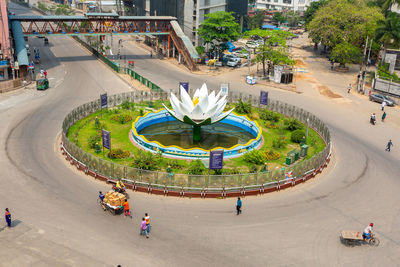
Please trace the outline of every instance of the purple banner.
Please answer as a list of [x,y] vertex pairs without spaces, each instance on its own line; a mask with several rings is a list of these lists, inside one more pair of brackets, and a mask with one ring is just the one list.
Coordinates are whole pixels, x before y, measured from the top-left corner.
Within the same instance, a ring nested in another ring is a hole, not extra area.
[[100,95],[101,103],[101,107],[102,109],[107,108],[108,104],[108,102],[107,93]]
[[222,150],[216,150],[214,151],[210,151],[210,156],[209,169],[222,169],[223,167],[223,157],[224,151]]
[[179,82],[179,90],[181,86],[188,92],[189,92],[189,83],[187,82]]
[[264,91],[261,91],[260,94],[260,104],[264,105],[268,105],[268,92]]
[[110,132],[103,129],[102,130],[102,139],[103,147],[108,148],[106,149],[111,149]]

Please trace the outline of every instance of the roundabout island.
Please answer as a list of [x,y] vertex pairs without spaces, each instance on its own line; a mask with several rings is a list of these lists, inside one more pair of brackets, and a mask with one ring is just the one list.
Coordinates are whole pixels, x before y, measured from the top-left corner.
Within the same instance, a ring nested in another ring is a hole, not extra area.
[[[304,110],[282,102],[268,99],[267,105],[261,105],[259,99],[250,96],[233,94],[221,96],[213,91],[208,95],[208,88],[204,85],[192,93],[180,88],[180,102],[174,94],[150,92],[131,92],[110,96],[107,110],[101,110],[99,100],[92,101],[77,108],[67,115],[63,123],[62,150],[68,160],[79,169],[96,178],[110,182],[121,180],[132,190],[175,196],[206,197],[228,197],[244,194],[248,195],[261,194],[290,187],[314,177],[326,167],[330,159],[330,151],[331,147],[329,130],[322,121],[312,114]],[[223,169],[209,169],[211,151],[219,151],[223,156]],[[109,133],[109,149],[104,150],[103,132]]]

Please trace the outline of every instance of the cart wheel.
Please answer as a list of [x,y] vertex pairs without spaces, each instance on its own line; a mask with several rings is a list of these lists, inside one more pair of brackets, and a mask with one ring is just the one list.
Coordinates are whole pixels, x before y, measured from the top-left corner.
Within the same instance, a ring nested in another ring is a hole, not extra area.
[[378,246],[380,244],[380,240],[374,237],[375,238],[371,238],[369,241],[369,245],[374,246]]

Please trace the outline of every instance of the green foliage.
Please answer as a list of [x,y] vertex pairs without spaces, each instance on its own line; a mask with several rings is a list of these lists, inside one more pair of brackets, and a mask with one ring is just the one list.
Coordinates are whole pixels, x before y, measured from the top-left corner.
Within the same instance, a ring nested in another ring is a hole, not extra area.
[[279,159],[282,156],[277,152],[272,151],[274,150],[270,150],[265,152],[265,157],[267,161],[271,161]]
[[47,4],[45,4],[42,2],[38,2],[38,8],[44,11],[48,11],[49,10],[46,5]]
[[285,148],[287,143],[287,139],[286,136],[282,135],[280,135],[273,138],[272,143],[272,147],[276,149],[278,149]]
[[263,113],[261,110],[260,117],[263,121],[264,120],[270,121],[276,123],[279,121],[280,117],[279,113],[268,110],[265,110]]
[[133,120],[133,118],[129,115],[125,114],[121,114],[119,115],[115,115],[111,117],[111,120],[118,122],[122,124],[124,124]]
[[95,149],[96,148],[96,144],[99,144],[101,141],[101,136],[98,134],[94,135],[91,135],[88,140],[88,144],[91,149]]
[[199,54],[197,55],[201,55],[205,53],[205,50],[203,46],[196,46],[195,48],[197,53]]
[[117,148],[119,149],[111,149],[110,153],[109,151],[107,155],[107,156],[112,159],[119,159],[126,158],[130,156],[130,152],[122,149]]
[[56,15],[73,15],[75,12],[71,9],[70,8],[68,5],[63,4],[59,4],[58,6],[57,4],[57,8],[55,12]]
[[360,62],[362,56],[361,52],[359,48],[349,43],[344,42],[346,43],[341,43],[336,45],[332,50],[331,55],[331,59],[339,63],[344,66],[345,64],[350,63],[356,63]]
[[299,12],[290,10],[286,14],[286,18],[288,26],[293,27],[299,26],[298,25],[300,21],[300,16]]
[[303,18],[304,18],[306,26],[311,22],[315,15],[318,10],[322,7],[326,5],[326,3],[330,0],[318,0],[320,1],[315,1],[311,2],[310,6],[308,7],[307,8],[304,12]]
[[142,116],[144,115],[144,110],[142,109],[139,110],[139,115]]
[[240,98],[239,100],[235,106],[235,110],[237,113],[244,114],[250,114],[252,110],[252,106],[250,101],[246,102],[243,102]]
[[251,16],[246,16],[245,19],[246,24],[249,29],[258,29],[262,27],[264,23],[264,20],[265,16],[264,11],[258,11],[254,16],[250,17]]
[[254,173],[258,172],[258,167],[255,165],[251,165],[247,168],[249,169],[249,173]]
[[303,124],[301,122],[294,118],[289,118],[284,121],[285,129],[286,129],[290,131],[294,131],[303,128]]
[[304,131],[299,129],[300,130],[296,130],[291,133],[291,141],[295,143],[299,143],[300,144],[305,136],[305,132]]
[[375,34],[377,35],[375,37],[377,41],[383,44],[384,48],[384,56],[382,57],[385,57],[387,46],[390,45],[397,47],[400,45],[400,15],[396,13],[393,12],[389,12],[387,18],[384,20],[379,21]]
[[388,80],[393,80],[393,82],[400,82],[400,79],[394,71],[392,74],[391,74],[389,70],[389,65],[390,64],[386,63],[380,66],[379,65],[378,72],[378,76],[382,78],[384,78]]
[[186,166],[181,162],[183,161],[173,160],[175,159],[171,159],[167,161],[168,166],[169,166],[173,169],[182,169]]
[[248,152],[243,155],[243,160],[246,162],[258,165],[264,164],[265,160],[264,153],[259,150],[253,150],[249,152]]
[[198,31],[198,35],[207,43],[211,44],[212,48],[216,50],[219,54],[222,44],[230,41],[234,41],[238,39],[240,35],[240,26],[235,20],[231,12],[219,11],[205,15],[206,19],[202,23]]
[[333,48],[337,45],[343,43],[348,43],[360,48],[367,36],[373,36],[379,20],[383,20],[383,16],[379,8],[375,7],[368,7],[365,0],[355,0],[351,1],[345,0],[329,0],[323,7],[319,8],[311,22],[308,25],[309,35],[313,42],[317,43],[321,42],[329,48]]
[[383,12],[387,13],[385,14],[389,13],[393,5],[398,4],[396,5],[400,6],[400,0],[379,0],[381,1],[377,1],[378,6],[381,6]]
[[280,25],[281,24],[285,22],[285,17],[281,14],[283,13],[277,12],[273,15],[272,20],[272,21]]
[[157,170],[159,167],[159,159],[150,152],[148,151],[138,150],[138,151],[135,155],[134,160],[132,164],[133,167],[145,170]]
[[203,164],[200,160],[194,160],[190,162],[188,170],[188,174],[196,175],[200,175],[204,173],[206,169]]
[[121,107],[122,109],[129,110],[135,110],[135,105],[134,103],[127,100],[126,100],[122,102]]

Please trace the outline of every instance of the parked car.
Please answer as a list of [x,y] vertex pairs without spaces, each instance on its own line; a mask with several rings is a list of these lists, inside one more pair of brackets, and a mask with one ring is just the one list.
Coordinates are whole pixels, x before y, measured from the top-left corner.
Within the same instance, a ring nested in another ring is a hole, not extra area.
[[223,55],[222,60],[223,64],[224,64],[231,67],[236,67],[241,64],[241,59],[238,57],[234,55],[230,54],[226,55]]
[[380,94],[371,94],[369,98],[370,100],[371,101],[380,103],[385,102],[387,106],[394,106],[395,104],[395,102],[387,96]]
[[247,41],[246,45],[248,48],[252,48],[253,49],[258,47],[259,45],[260,47],[260,43],[255,41]]

